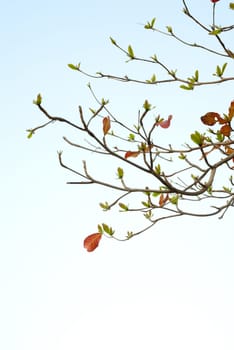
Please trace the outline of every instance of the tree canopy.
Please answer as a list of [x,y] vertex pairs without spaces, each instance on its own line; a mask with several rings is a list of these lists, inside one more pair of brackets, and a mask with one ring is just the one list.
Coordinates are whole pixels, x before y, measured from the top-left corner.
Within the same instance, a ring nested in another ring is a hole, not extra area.
[[[77,151],[91,152],[102,158],[102,168],[105,173],[105,166],[110,158],[118,161],[120,165],[113,169],[113,177],[104,180],[91,172],[88,163],[84,159],[81,168],[65,163],[62,152],[58,152],[58,159],[61,166],[77,176],[77,180],[67,183],[75,185],[97,185],[113,190],[113,198],[111,202],[101,199],[100,208],[107,212],[115,207],[125,215],[137,214],[145,217],[145,225],[135,230],[129,230],[121,234],[108,223],[98,223],[96,231],[84,238],[84,246],[89,252],[96,249],[103,235],[122,241],[128,240],[150,229],[160,221],[183,216],[210,217],[215,216],[223,218],[228,209],[234,206],[234,181],[233,177],[234,163],[234,130],[232,124],[234,113],[234,100],[229,102],[224,112],[209,110],[204,115],[200,116],[201,130],[192,130],[180,148],[171,144],[166,146],[158,143],[156,136],[165,129],[173,127],[173,114],[163,117],[157,113],[149,100],[142,101],[135,121],[124,121],[111,111],[110,102],[104,98],[99,98],[90,83],[88,86],[97,106],[89,108],[89,113],[84,113],[83,107],[79,106],[79,122],[66,118],[52,115],[44,106],[41,94],[37,95],[34,103],[48,121],[28,130],[28,138],[32,137],[35,133],[51,124],[59,123],[70,127],[80,133],[79,142],[64,136],[64,141]],[[144,26],[144,30],[152,31],[171,38],[186,47],[191,47],[225,59],[222,65],[216,65],[212,76],[207,80],[200,79],[200,69],[196,69],[189,77],[181,76],[177,70],[171,68],[154,53],[149,57],[137,56],[132,45],[123,48],[116,39],[110,37],[110,43],[124,54],[128,62],[143,62],[156,67],[158,73],[144,79],[140,79],[126,75],[122,76],[101,72],[92,74],[82,69],[81,64],[68,63],[69,68],[92,79],[109,79],[120,82],[159,86],[165,84],[175,84],[175,89],[179,88],[188,92],[201,86],[220,85],[234,81],[234,75],[229,75],[233,68],[234,50],[225,40],[225,34],[234,30],[234,24],[217,25],[216,16],[220,0],[209,0],[212,7],[210,25],[206,25],[191,12],[186,1],[182,0],[184,14],[208,36],[212,45],[191,42],[176,34],[175,29],[168,25],[165,30],[158,28],[156,18],[150,19]],[[128,169],[134,169],[137,178],[145,178],[136,185],[134,179],[128,175]],[[229,3],[228,11],[234,9],[234,3]]]

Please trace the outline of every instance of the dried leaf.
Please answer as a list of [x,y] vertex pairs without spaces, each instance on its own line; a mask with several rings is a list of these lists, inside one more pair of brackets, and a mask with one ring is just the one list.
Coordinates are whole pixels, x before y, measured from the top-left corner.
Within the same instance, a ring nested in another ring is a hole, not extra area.
[[88,252],[92,252],[93,251],[98,247],[100,240],[102,236],[102,233],[98,232],[99,233],[94,233],[88,236],[84,239],[84,248],[87,249]]
[[218,118],[220,118],[220,115],[218,113],[214,112],[210,112],[206,113],[203,117],[202,115],[201,120],[205,125],[212,126],[217,122]]
[[141,153],[138,151],[127,151],[125,154],[125,159],[126,159],[130,157],[136,157]]
[[222,126],[220,130],[220,133],[225,136],[230,136],[232,130],[229,124],[226,124]]
[[225,147],[225,152],[227,155],[234,154],[234,149],[228,146]]
[[106,135],[110,129],[111,125],[110,121],[110,117],[108,116],[106,117],[104,117],[103,120],[103,131],[104,135]]
[[167,202],[169,198],[168,194],[167,193],[165,197],[164,198],[164,194],[161,194],[159,198],[159,203],[160,207],[163,207],[166,202]]
[[230,121],[234,116],[234,100],[233,100],[230,105],[228,115]]

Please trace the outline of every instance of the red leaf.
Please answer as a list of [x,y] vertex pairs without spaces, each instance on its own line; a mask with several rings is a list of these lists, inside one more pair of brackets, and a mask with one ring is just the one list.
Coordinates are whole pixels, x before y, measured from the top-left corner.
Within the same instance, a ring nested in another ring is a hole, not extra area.
[[172,115],[170,115],[169,114],[168,119],[164,120],[161,121],[156,123],[157,127],[158,125],[163,128],[167,128],[170,127],[171,119],[172,119]]
[[93,251],[98,247],[100,240],[102,236],[102,233],[94,233],[88,236],[84,239],[84,248],[87,249],[88,252],[92,252]]
[[138,151],[127,151],[125,154],[125,159],[126,159],[130,157],[136,157],[141,153]]
[[104,135],[106,135],[110,129],[111,125],[110,121],[110,117],[108,116],[109,117],[104,117],[103,120],[103,131]]

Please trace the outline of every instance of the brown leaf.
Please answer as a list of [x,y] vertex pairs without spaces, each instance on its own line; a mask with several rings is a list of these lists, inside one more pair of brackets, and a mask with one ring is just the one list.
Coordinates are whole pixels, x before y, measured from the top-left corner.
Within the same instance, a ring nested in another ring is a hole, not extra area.
[[169,198],[168,194],[167,193],[164,198],[164,195],[165,194],[161,194],[159,198],[159,204],[161,208],[166,202],[167,202]]
[[210,112],[206,113],[203,117],[202,115],[201,120],[205,125],[212,126],[217,122],[218,118],[220,118],[220,115],[218,113],[214,112]]
[[225,149],[225,151],[227,155],[234,154],[234,149],[228,146],[226,146]]
[[110,121],[110,117],[108,116],[106,117],[104,117],[103,120],[103,131],[104,135],[106,135],[110,129],[111,125]]
[[234,100],[233,100],[230,105],[228,115],[230,122],[234,116]]
[[220,130],[220,133],[224,135],[225,136],[230,136],[232,130],[229,124],[226,124],[222,126]]
[[220,125],[223,124],[227,123],[226,117],[225,119],[219,116],[218,118],[217,116],[218,122]]

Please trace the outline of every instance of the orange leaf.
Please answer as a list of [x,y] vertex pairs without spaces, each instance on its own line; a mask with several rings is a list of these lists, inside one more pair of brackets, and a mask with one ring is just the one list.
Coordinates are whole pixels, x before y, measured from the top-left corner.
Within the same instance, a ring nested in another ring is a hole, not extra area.
[[230,121],[234,116],[234,100],[233,100],[230,105],[228,115]]
[[222,126],[220,130],[220,133],[224,135],[225,136],[230,136],[232,130],[229,124],[226,124]]
[[138,151],[127,151],[125,154],[125,159],[126,159],[130,157],[136,157],[141,153]]
[[159,204],[161,208],[167,201],[169,197],[167,193],[165,197],[164,196],[162,193],[159,198]]
[[226,154],[229,155],[233,153],[234,153],[234,149],[228,146],[226,146],[225,149]]
[[104,135],[106,135],[110,129],[111,125],[110,121],[110,117],[108,116],[109,117],[104,117],[103,120],[103,131]]
[[210,112],[206,113],[203,117],[202,115],[201,120],[205,125],[212,126],[216,123],[218,118],[220,118],[220,115],[218,113],[214,112]]
[[[227,155],[234,154],[234,149],[228,146],[226,146],[225,149],[225,151]],[[233,163],[234,161],[234,156],[232,159]]]
[[92,252],[93,251],[98,247],[100,240],[102,236],[102,233],[94,233],[88,236],[84,239],[84,248],[87,249],[88,252]]

